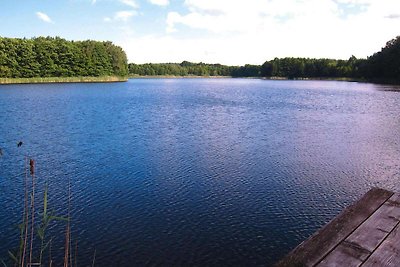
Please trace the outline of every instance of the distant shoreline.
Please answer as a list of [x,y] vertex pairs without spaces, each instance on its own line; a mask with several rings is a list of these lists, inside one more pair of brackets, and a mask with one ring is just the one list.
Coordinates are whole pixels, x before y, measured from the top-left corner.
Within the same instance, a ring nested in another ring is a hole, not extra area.
[[102,76],[98,77],[46,77],[24,78],[0,78],[0,85],[13,84],[36,84],[57,83],[103,83],[120,82],[124,82],[128,81],[126,77],[111,76]]
[[84,77],[46,77],[24,78],[0,78],[0,85],[25,84],[40,84],[63,83],[106,83],[125,82],[129,79],[222,79],[226,78],[241,79],[257,79],[264,80],[287,81],[293,80],[294,81],[308,80],[321,81],[340,81],[353,82],[370,83],[392,85],[399,85],[399,81],[387,80],[369,80],[357,78],[335,77],[308,77],[303,78],[299,77],[295,78],[281,77],[243,77],[221,76],[200,76],[190,75],[186,76],[166,75],[152,75],[146,76],[134,75],[136,76],[120,77],[116,76]]
[[198,79],[205,78],[218,79],[225,78],[229,78],[250,79],[273,80],[312,80],[333,81],[337,81],[360,82],[369,82],[366,80],[353,78],[339,77],[331,77],[333,78],[327,77],[322,78],[316,77],[306,77],[302,78],[300,77],[296,78],[282,77],[244,77],[222,76],[192,76],[188,75],[188,76],[165,75],[136,75],[134,76],[129,76],[129,79],[158,79],[156,78],[163,79],[171,79],[200,78]]
[[263,77],[260,79],[269,80],[293,80],[297,81],[302,80],[326,81],[343,81],[350,82],[369,83],[387,85],[400,85],[400,81],[391,79],[371,79],[359,78],[339,77],[299,77],[295,78],[281,77]]
[[129,76],[128,79],[192,79],[190,78],[197,79],[217,79],[230,78],[237,79],[235,78],[242,79],[258,79],[263,80],[286,81],[291,81],[289,80],[298,81],[341,81],[350,82],[369,83],[387,85],[400,85],[400,81],[395,80],[375,79],[354,78],[344,77],[298,77],[294,78],[284,77],[244,77],[222,76],[186,76],[164,75],[150,75],[146,76],[138,75],[133,76]]
[[265,77],[261,79],[272,80],[297,80],[295,81],[302,80],[308,80],[327,81],[337,81],[356,82],[368,82],[367,80],[359,78],[338,77],[298,77],[294,78],[284,77]]
[[127,77],[130,79],[152,79],[157,78],[162,79],[160,78],[167,79],[175,79],[196,78],[213,78],[217,79],[224,78],[234,78],[231,76],[201,76],[189,75],[185,76],[169,75],[135,75]]

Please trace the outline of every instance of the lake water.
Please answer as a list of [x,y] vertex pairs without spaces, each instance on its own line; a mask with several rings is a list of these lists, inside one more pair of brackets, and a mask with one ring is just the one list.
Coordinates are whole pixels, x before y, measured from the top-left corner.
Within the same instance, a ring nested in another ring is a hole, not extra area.
[[[7,250],[18,246],[18,230],[16,226],[22,218],[23,200],[24,154],[36,159],[38,206],[46,183],[49,188],[49,206],[56,215],[66,216],[68,206],[68,183],[71,188],[72,239],[78,243],[78,266],[90,265],[96,249],[96,266],[239,266],[271,265],[367,191],[374,186],[400,191],[400,94],[394,87],[369,84],[327,81],[272,81],[249,79],[135,79],[125,83],[87,84],[0,85],[0,145],[4,154],[0,159],[0,257],[7,258]],[[58,221],[47,234],[54,237],[52,255],[62,255],[64,223]],[[18,149],[16,145],[20,139],[25,143]]]

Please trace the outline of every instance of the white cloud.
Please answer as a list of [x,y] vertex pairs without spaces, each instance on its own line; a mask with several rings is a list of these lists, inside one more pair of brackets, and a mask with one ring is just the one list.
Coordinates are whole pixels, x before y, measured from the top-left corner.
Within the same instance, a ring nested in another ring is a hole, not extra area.
[[120,12],[116,12],[114,16],[114,20],[121,21],[125,21],[125,22],[129,20],[132,17],[138,14],[137,13],[136,11],[118,11]]
[[149,0],[149,2],[155,5],[162,6],[166,6],[170,4],[169,0]]
[[356,5],[363,4],[370,4],[374,2],[375,1],[377,0],[335,0],[339,3],[346,4],[352,4]]
[[129,6],[136,9],[137,8],[140,6],[135,2],[137,1],[131,0],[121,0],[119,1],[125,5]]
[[137,15],[139,13],[135,10],[127,10],[123,11],[119,11],[115,13],[114,14],[112,17],[105,17],[104,16],[103,21],[108,23],[114,21],[124,22],[128,22],[132,17]]
[[97,0],[92,0],[91,4],[92,2],[92,5],[96,4]]
[[167,26],[166,30],[168,34],[169,33],[176,32],[175,24],[180,23],[181,23],[182,19],[182,17],[179,13],[175,12],[169,12],[167,16],[167,21],[166,19]]
[[[180,32],[184,32],[188,27],[193,31],[198,30],[205,31],[211,33],[192,43],[194,53],[199,50],[204,55],[214,54],[218,61],[226,63],[259,63],[277,56],[348,58],[353,54],[359,57],[365,57],[379,50],[387,41],[397,35],[400,24],[400,20],[389,20],[388,17],[393,17],[394,12],[400,11],[400,4],[395,0],[341,0],[339,2],[357,4],[369,4],[364,12],[343,18],[336,1],[330,0],[311,0],[307,1],[287,0],[273,0],[269,1],[255,0],[240,1],[218,0],[186,0],[185,4],[190,12],[185,13],[171,12],[167,15],[166,30],[174,40],[179,40]],[[181,42],[177,41],[174,45],[182,47]],[[208,59],[215,63],[212,57],[208,55]]]
[[197,29],[204,29],[214,33],[233,32],[246,32],[268,28],[275,25],[278,20],[283,17],[290,17],[297,20],[305,18],[310,18],[323,20],[334,16],[337,11],[335,3],[330,0],[311,0],[307,1],[279,0],[264,1],[260,0],[234,1],[222,0],[186,0],[185,4],[191,12],[184,15],[174,12],[169,13],[167,20],[167,31],[171,32],[175,30],[175,26],[181,24]]
[[390,14],[386,16],[385,17],[385,18],[392,19],[400,19],[400,14]]
[[126,39],[121,44],[127,52],[130,61],[139,63],[150,62],[178,62],[184,60],[229,64],[261,64],[266,60],[276,57],[311,57],[348,58],[353,54],[357,57],[366,57],[379,50],[389,40],[399,35],[400,19],[389,19],[400,13],[400,2],[396,0],[339,0],[342,3],[358,5],[364,5],[360,12],[353,14],[349,12],[347,16],[343,16],[343,7],[338,6],[337,0],[309,0],[305,1],[295,0],[249,0],[243,1],[221,0],[186,0],[184,5],[188,8],[186,12],[169,12],[166,21],[166,34],[152,35]]
[[42,12],[36,12],[36,16],[41,20],[48,23],[54,23],[48,15]]
[[127,22],[134,16],[138,15],[138,13],[135,9],[139,8],[139,6],[135,0],[119,0],[119,2],[123,4],[132,8],[132,10],[126,10],[115,12],[113,16],[111,17],[107,17],[103,18],[103,21],[106,22],[118,21]]

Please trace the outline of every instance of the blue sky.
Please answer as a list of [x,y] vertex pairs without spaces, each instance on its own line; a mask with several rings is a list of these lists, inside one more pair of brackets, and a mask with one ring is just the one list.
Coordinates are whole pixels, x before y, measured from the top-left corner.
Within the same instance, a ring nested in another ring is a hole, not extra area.
[[71,40],[109,40],[123,47],[127,53],[129,61],[138,63],[151,62],[180,62],[184,60],[235,65],[249,64],[260,64],[275,57],[295,56],[304,57],[348,58],[352,55],[359,57],[365,57],[378,50],[389,40],[400,34],[400,0],[212,0],[31,0],[0,0],[0,36],[11,37],[58,36]]

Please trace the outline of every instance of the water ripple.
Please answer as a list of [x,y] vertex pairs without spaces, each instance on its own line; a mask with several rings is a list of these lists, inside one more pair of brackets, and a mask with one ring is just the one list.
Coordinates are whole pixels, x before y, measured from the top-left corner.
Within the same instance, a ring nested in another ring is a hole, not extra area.
[[[18,234],[14,227],[21,217],[23,192],[23,154],[33,157],[37,160],[38,196],[42,194],[45,183],[49,186],[49,205],[58,216],[67,215],[68,187],[71,183],[72,235],[79,243],[78,261],[84,266],[89,265],[96,248],[97,266],[197,266],[245,265],[264,266],[273,263],[373,186],[399,191],[400,163],[399,130],[400,94],[377,85],[357,83],[310,81],[270,81],[239,79],[180,79],[174,80],[150,79],[114,84],[77,84],[0,86],[0,145],[6,153],[0,160],[0,203],[2,207],[0,214],[0,257],[16,244]],[[62,256],[64,224],[52,225],[49,234],[54,236],[54,255]],[[25,145],[19,151],[14,145],[21,139]]]

